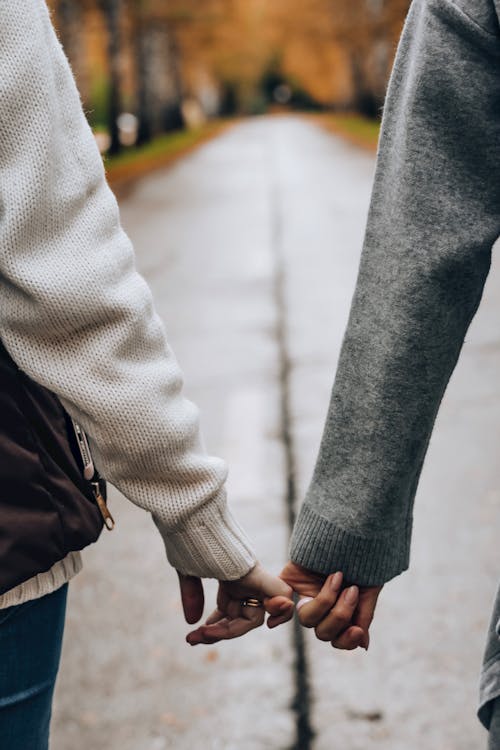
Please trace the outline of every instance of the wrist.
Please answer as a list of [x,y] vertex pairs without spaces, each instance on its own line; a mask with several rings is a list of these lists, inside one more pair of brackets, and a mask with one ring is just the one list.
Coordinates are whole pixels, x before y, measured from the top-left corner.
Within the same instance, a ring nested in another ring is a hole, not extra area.
[[227,507],[224,490],[219,496],[199,509],[174,530],[166,530],[158,519],[154,519],[163,538],[168,559],[171,565],[184,575],[232,581],[245,577],[256,567],[257,560],[250,541]]

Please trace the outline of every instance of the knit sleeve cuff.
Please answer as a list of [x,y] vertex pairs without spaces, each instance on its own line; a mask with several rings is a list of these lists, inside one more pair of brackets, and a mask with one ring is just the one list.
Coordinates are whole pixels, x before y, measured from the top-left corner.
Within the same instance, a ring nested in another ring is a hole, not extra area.
[[290,557],[293,562],[318,573],[328,574],[338,571],[343,571],[345,580],[363,586],[377,586],[382,585],[408,568],[411,530],[411,519],[403,533],[386,535],[382,538],[362,538],[340,528],[308,506],[303,504],[295,525],[290,546]]
[[247,574],[255,565],[257,561],[250,542],[245,533],[234,518],[226,504],[225,494],[223,491],[220,496],[198,510],[174,531],[166,531],[158,519],[154,519],[164,540],[168,560],[173,567],[183,574],[205,578],[214,578],[220,580],[236,580]]

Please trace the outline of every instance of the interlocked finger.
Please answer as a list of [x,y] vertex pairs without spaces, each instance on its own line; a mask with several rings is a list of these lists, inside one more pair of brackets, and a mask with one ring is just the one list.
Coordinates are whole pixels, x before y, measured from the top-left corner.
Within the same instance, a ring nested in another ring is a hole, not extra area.
[[353,650],[363,645],[365,634],[361,628],[357,626],[350,626],[340,634],[337,639],[331,641],[331,644],[334,648],[342,650]]
[[241,606],[242,614],[242,618],[248,621],[253,624],[253,627],[258,627],[264,623],[265,617],[266,612],[263,606],[257,607],[250,606],[243,604]]
[[315,628],[315,632],[318,639],[324,641],[333,641],[337,639],[343,631],[347,629],[351,623],[358,601],[359,595],[359,591],[356,586],[352,586],[343,591],[335,605],[330,612]]
[[277,596],[273,597],[267,598],[264,601],[264,607],[269,616],[267,622],[267,626],[271,629],[290,620],[293,616],[293,613],[295,608],[292,600],[283,596]]
[[336,602],[341,588],[343,577],[341,571],[327,577],[320,591],[317,595],[305,604],[301,605],[299,599],[298,610],[298,614],[299,620],[303,626],[311,628],[317,626],[332,609]]

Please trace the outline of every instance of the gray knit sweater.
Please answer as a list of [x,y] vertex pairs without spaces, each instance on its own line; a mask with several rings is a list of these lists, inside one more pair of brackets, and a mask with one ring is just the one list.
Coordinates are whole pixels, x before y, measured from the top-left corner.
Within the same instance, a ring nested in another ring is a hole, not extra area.
[[310,488],[296,524],[290,550],[293,561],[323,573],[341,569],[349,580],[366,585],[382,584],[408,567],[414,496],[438,407],[459,355],[469,325],[478,307],[490,264],[492,246],[500,233],[500,34],[497,10],[491,0],[415,0],[410,10],[399,47],[385,105],[376,174],[360,270],[318,460]]

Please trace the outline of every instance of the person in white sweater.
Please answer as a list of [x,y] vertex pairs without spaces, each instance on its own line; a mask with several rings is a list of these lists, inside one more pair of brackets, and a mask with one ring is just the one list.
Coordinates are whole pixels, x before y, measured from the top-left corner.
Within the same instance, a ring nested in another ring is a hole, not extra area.
[[[200,436],[197,410],[182,394],[182,375],[166,340],[163,325],[155,312],[149,288],[135,269],[133,247],[120,225],[117,203],[105,180],[103,164],[83,111],[71,70],[54,31],[44,0],[2,0],[0,7],[0,340],[21,372],[54,394],[88,434],[94,461],[101,474],[133,502],[150,512],[163,538],[169,563],[179,572],[186,619],[194,623],[203,613],[201,578],[217,578],[220,582],[218,620],[226,637],[233,637],[263,623],[265,609],[270,613],[269,624],[275,625],[292,617],[291,588],[260,568],[250,543],[226,506],[226,467],[222,460],[206,455]],[[59,655],[66,584],[81,568],[80,550],[72,549],[46,571],[33,568],[34,575],[0,594],[0,733],[2,750],[46,750],[50,704]],[[27,671],[19,678],[19,655],[44,651],[51,654],[49,675]],[[10,569],[9,544],[0,546],[1,568]],[[0,501],[0,541],[3,521]]]

